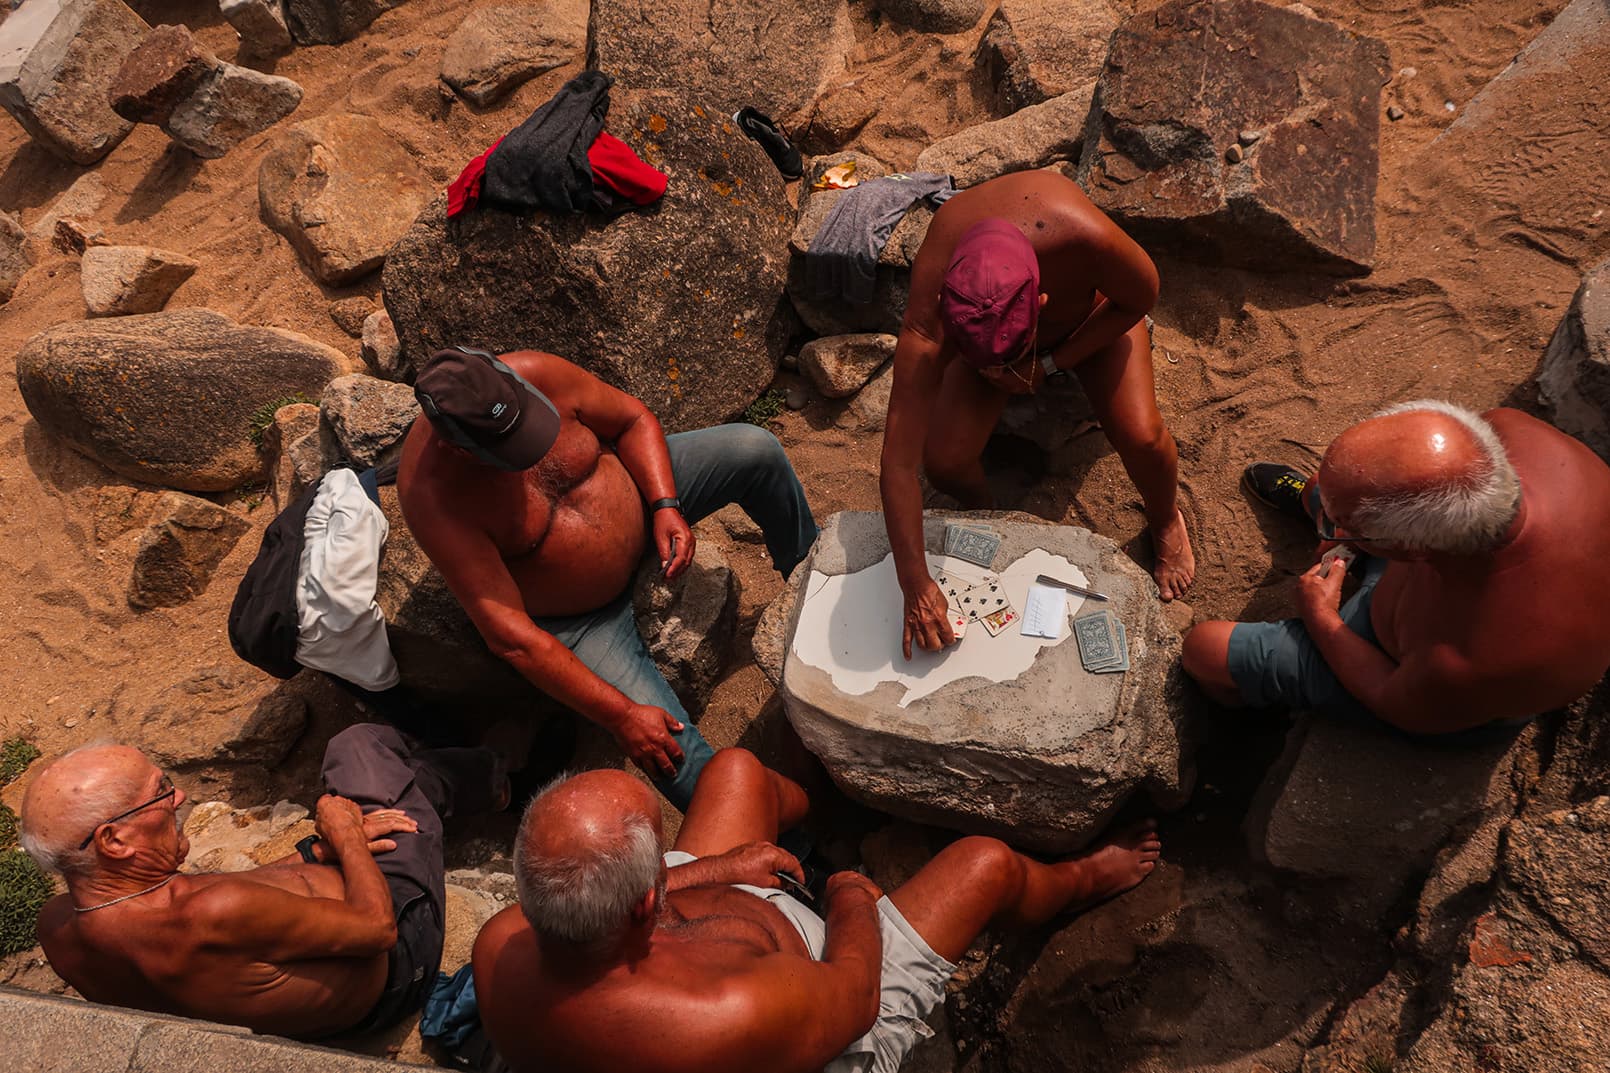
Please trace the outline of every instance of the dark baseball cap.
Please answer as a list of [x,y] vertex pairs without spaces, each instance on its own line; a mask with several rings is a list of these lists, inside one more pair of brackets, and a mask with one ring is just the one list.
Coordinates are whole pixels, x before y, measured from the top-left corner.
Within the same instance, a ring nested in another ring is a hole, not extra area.
[[491,353],[462,346],[435,352],[415,379],[415,394],[425,414],[439,433],[489,466],[518,472],[534,465],[550,450],[560,431],[560,418],[550,399]]
[[1022,356],[1034,338],[1038,320],[1040,275],[1037,256],[1031,243],[1016,226],[1001,218],[987,218],[970,227],[958,240],[945,274],[938,303],[945,333],[965,362],[976,368],[993,368]]

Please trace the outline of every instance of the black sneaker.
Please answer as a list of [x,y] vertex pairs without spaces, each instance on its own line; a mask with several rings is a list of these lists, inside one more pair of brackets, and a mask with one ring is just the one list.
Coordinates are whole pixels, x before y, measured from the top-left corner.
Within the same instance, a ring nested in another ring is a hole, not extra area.
[[763,148],[785,179],[793,180],[801,178],[803,174],[802,158],[797,150],[772,119],[752,107],[744,107],[733,115],[733,120],[743,132]]
[[1259,500],[1281,512],[1303,520],[1311,519],[1303,503],[1308,480],[1298,470],[1281,464],[1263,462],[1250,465],[1244,471],[1243,482],[1249,492]]

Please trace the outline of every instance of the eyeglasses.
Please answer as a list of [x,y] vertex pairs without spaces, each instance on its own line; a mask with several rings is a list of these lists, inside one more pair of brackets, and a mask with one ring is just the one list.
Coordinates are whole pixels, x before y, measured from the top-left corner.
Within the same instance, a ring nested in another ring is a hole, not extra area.
[[174,797],[177,791],[168,775],[163,775],[159,784],[162,791],[159,795],[126,811],[97,824],[80,844],[78,849],[82,850],[88,847],[101,827],[117,822],[163,801]]
[[1343,543],[1376,542],[1374,538],[1368,536],[1355,534],[1346,536],[1339,535],[1339,528],[1331,517],[1327,514],[1323,505],[1316,495],[1314,503],[1317,513],[1314,520],[1317,533],[1322,540]]

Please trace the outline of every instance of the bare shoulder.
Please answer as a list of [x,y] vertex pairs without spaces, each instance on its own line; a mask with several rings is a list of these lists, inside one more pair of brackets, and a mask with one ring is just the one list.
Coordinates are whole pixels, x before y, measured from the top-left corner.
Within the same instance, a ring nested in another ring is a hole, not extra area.
[[49,956],[52,956],[51,946],[65,941],[71,923],[75,917],[71,895],[59,894],[47,901],[40,911],[36,924],[37,937]]

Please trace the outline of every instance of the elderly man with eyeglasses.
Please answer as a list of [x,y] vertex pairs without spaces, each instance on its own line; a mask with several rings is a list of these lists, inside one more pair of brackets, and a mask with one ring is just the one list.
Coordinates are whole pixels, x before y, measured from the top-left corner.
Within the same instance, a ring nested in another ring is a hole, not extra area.
[[[1610,667],[1610,560],[1602,552],[1610,521],[1610,468],[1582,443],[1523,413],[1505,408],[1480,415],[1444,402],[1425,400],[1396,405],[1345,431],[1330,445],[1314,478],[1272,463],[1257,463],[1246,470],[1246,485],[1258,498],[1317,527],[1321,560],[1297,579],[1298,618],[1275,623],[1202,622],[1185,637],[1184,667],[1212,697],[1227,705],[1284,705],[1346,718],[1379,719],[1411,735],[1486,734],[1569,703],[1593,687]],[[1344,603],[1339,599],[1345,575],[1360,576],[1359,590]],[[1354,562],[1328,553],[1350,548]]]
[[90,1000],[229,1023],[301,1039],[361,1033],[389,1026],[419,1007],[435,979],[444,938],[443,819],[507,804],[508,782],[496,753],[480,748],[415,750],[390,726],[359,724],[332,737],[324,757],[325,794],[316,805],[316,833],[283,860],[237,874],[180,872],[190,846],[179,816],[187,796],[138,749],[97,743],[71,751],[44,768],[29,784],[23,801],[21,843],[37,863],[62,875],[68,890],[45,905],[38,923],[39,939],[55,972]]

